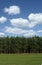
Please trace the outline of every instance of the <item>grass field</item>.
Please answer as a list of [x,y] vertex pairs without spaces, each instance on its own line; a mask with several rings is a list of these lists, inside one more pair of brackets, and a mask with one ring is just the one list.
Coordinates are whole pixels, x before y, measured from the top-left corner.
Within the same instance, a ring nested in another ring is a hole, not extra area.
[[41,65],[42,61],[42,54],[0,54],[0,65]]

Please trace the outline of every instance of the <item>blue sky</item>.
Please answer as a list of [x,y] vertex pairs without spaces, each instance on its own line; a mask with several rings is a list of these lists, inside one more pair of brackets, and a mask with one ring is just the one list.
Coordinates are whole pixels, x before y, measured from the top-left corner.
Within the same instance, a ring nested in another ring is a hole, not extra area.
[[31,37],[37,35],[38,36],[42,36],[42,0],[0,0],[0,36],[20,36]]

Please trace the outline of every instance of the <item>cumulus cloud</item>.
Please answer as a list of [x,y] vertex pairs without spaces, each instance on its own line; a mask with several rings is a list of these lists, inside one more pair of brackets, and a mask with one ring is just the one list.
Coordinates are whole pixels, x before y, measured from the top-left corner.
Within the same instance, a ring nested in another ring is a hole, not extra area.
[[4,37],[6,35],[4,33],[0,32],[0,37]]
[[31,13],[28,17],[30,21],[35,22],[40,22],[38,23],[42,22],[42,13],[35,13],[37,14]]
[[3,23],[7,21],[7,18],[3,16],[1,17],[0,18],[0,22]]
[[12,15],[14,14],[15,15],[20,13],[20,7],[18,6],[13,5],[13,6],[8,7],[10,8],[4,8],[4,11],[9,14]]
[[38,33],[33,30],[28,30],[28,32],[23,35],[26,37],[32,37],[36,35],[38,35]]
[[30,21],[28,25],[29,28],[32,28],[38,24],[36,22],[32,22]]
[[37,31],[40,33],[42,33],[42,30]]
[[18,18],[16,18],[10,19],[10,21],[13,26],[16,26],[21,27],[19,26],[23,27],[21,26],[32,28],[38,24],[42,24],[42,13],[34,13],[36,14],[32,13],[30,15],[29,13],[28,19]]
[[22,34],[28,31],[15,27],[14,28],[10,27],[5,27],[5,32],[9,33],[18,34]]
[[28,26],[28,20],[26,19],[20,18],[16,18],[18,19],[10,19],[11,24],[14,26]]
[[29,25],[29,27],[33,27],[37,25],[38,24],[42,24],[42,13],[34,13],[36,14],[32,13],[30,14],[29,14],[28,18],[30,22]]
[[39,34],[35,31],[33,30],[25,30],[20,28],[16,28],[15,26],[15,28],[9,27],[5,27],[5,32],[7,33],[18,34],[19,34],[26,37],[31,37],[37,35]]

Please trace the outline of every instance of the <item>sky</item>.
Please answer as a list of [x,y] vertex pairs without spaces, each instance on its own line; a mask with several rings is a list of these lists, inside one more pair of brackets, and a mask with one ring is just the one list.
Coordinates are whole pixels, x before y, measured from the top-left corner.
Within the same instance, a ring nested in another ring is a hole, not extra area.
[[32,37],[36,35],[37,36],[41,36],[42,38],[42,0],[0,0],[0,37],[7,36],[21,36],[28,37]]

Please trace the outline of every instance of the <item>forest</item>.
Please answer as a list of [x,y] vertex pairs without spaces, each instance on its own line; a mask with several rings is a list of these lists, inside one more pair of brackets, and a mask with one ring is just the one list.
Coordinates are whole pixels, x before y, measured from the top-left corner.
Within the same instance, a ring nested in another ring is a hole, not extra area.
[[30,38],[20,37],[10,37],[6,36],[8,37],[0,37],[0,53],[4,53],[8,54],[15,53],[42,53],[42,37],[40,37],[36,36],[31,38],[29,37]]

